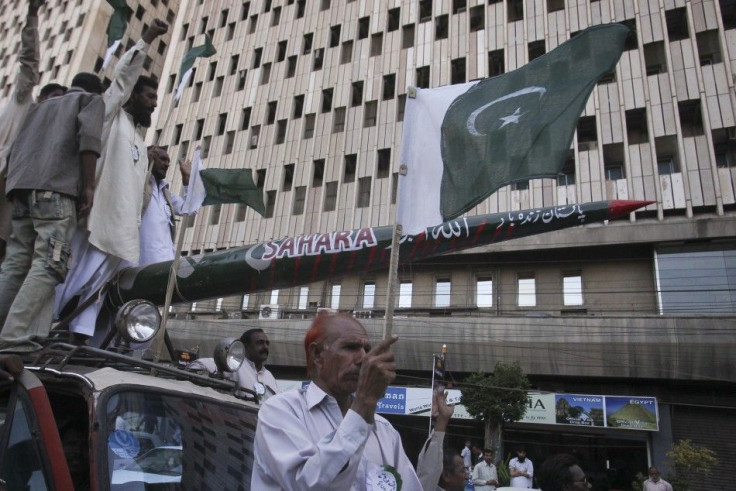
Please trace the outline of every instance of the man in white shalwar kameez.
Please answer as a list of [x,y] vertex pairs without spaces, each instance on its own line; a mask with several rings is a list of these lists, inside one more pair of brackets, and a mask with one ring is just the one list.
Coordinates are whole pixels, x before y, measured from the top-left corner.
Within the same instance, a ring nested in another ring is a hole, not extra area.
[[96,321],[104,299],[98,292],[116,273],[122,261],[137,265],[140,257],[139,230],[145,180],[149,169],[146,145],[139,129],[150,127],[151,115],[156,108],[157,84],[153,79],[141,75],[147,51],[155,39],[167,31],[168,25],[159,20],[155,20],[135,46],[125,53],[116,66],[113,82],[103,96],[105,104],[105,118],[102,135],[103,141],[102,155],[97,163],[96,175],[95,204],[87,221],[86,229],[79,228],[72,242],[72,267],[65,283],[57,288],[54,312],[58,318],[69,301],[78,295],[80,305],[95,294],[98,298],[71,321],[68,327],[71,332],[90,337],[94,335]]

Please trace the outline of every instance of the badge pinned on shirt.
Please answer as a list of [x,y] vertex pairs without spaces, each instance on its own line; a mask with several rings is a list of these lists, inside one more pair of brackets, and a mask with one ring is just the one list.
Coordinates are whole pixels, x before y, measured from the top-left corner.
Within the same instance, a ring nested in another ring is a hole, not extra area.
[[257,395],[261,398],[265,395],[266,390],[264,384],[260,383],[261,382],[256,382],[254,386],[254,389]]
[[384,466],[377,467],[368,472],[366,483],[366,490],[391,491],[401,491],[402,487],[402,480],[400,475],[396,469],[389,465],[382,465]]
[[136,144],[132,144],[131,147],[132,159],[133,157],[134,162],[138,162],[140,158],[140,153]]

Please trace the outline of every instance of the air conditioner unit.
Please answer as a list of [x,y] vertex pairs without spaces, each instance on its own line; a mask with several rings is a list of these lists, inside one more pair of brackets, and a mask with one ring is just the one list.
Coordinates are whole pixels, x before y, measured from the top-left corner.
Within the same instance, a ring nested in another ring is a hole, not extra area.
[[261,304],[259,310],[259,320],[275,320],[280,318],[282,314],[282,306],[277,304]]
[[356,318],[363,319],[368,319],[373,318],[373,311],[369,309],[363,309],[359,310],[354,310],[352,315]]

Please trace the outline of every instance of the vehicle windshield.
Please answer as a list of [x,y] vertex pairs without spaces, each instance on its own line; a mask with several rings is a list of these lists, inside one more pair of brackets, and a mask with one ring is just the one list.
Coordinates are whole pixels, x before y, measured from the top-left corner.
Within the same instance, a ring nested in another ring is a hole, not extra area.
[[253,456],[253,443],[257,414],[255,409],[190,395],[137,390],[122,390],[111,395],[102,403],[107,467],[110,489],[245,489],[249,487]]

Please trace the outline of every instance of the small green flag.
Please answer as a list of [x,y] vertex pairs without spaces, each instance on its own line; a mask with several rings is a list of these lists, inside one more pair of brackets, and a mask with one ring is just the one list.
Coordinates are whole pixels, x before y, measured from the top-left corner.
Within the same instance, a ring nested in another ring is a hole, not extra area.
[[107,0],[107,3],[113,7],[114,11],[109,22],[107,33],[108,39],[107,46],[109,47],[122,38],[127,28],[128,19],[133,10],[128,7],[126,0]]
[[107,67],[114,53],[117,49],[126,31],[129,18],[133,11],[128,6],[126,0],[107,0],[107,3],[112,6],[114,10],[109,22],[107,32],[107,48],[102,67],[103,71]]
[[253,180],[251,169],[202,169],[200,174],[206,195],[202,204],[204,206],[209,205],[231,203],[240,203],[249,206],[262,216],[265,216],[265,207],[263,197],[263,190],[257,186]]
[[179,100],[183,91],[183,90],[191,76],[194,62],[197,57],[209,57],[217,53],[208,35],[205,35],[205,44],[198,46],[192,48],[184,57],[181,64],[179,74],[179,83],[175,95],[175,100]]

